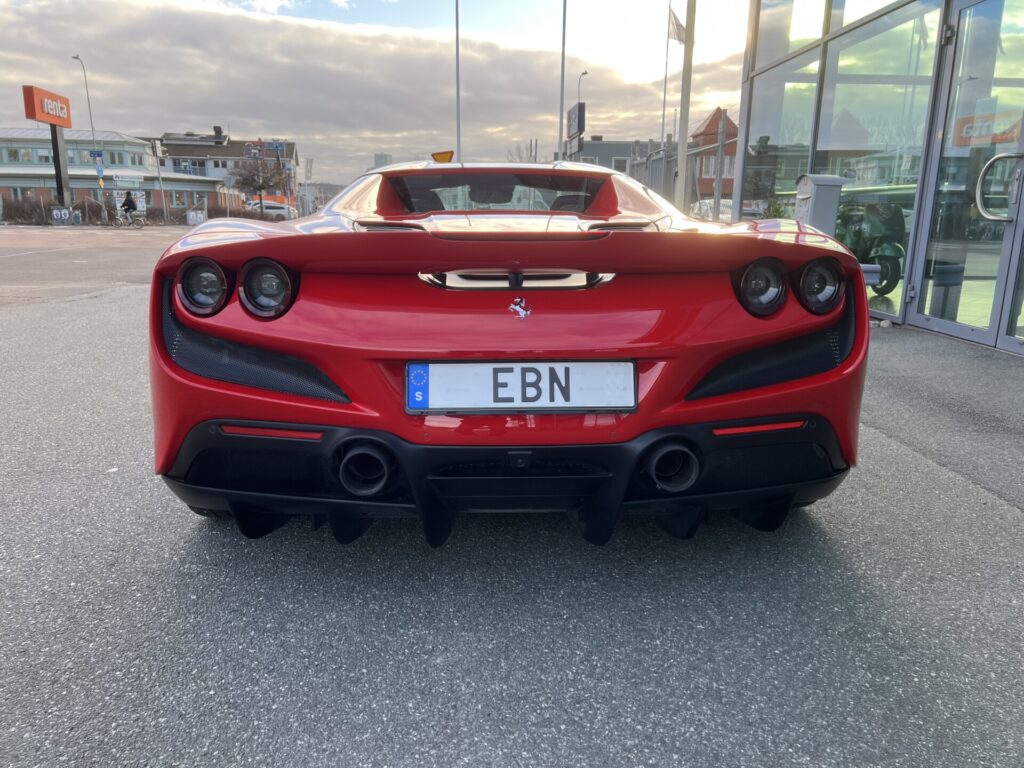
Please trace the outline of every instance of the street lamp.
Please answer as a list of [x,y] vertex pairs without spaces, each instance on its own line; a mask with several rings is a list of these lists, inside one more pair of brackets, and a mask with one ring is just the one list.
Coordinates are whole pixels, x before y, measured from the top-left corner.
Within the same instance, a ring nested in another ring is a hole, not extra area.
[[[87,102],[90,124],[92,138],[93,150],[98,151],[96,143],[95,131],[91,107],[91,99],[89,91],[87,75],[85,64],[79,54],[75,54],[71,58],[78,61],[82,67],[83,75],[87,97]],[[102,199],[102,189],[99,185],[99,177],[98,179],[98,189],[100,189],[101,205],[101,213],[103,222],[106,223],[108,219],[107,214],[106,207]]]
[[589,74],[588,70],[585,69],[579,76],[578,80],[577,101],[578,104],[581,103],[581,99],[580,92],[582,77]]

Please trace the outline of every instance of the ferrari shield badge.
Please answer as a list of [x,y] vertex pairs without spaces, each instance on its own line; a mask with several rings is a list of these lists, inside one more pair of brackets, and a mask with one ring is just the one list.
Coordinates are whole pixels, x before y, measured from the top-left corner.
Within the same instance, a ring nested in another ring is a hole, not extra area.
[[522,297],[516,297],[508,307],[508,310],[516,315],[519,320],[524,320],[532,313],[532,309],[527,305],[526,300]]

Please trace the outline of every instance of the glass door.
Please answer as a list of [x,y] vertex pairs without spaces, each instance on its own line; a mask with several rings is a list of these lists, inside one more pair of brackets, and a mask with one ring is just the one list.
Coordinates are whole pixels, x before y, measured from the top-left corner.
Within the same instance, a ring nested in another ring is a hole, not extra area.
[[[911,322],[984,343],[1003,346],[1011,324],[1009,315],[1020,308],[1012,296],[1020,293],[1020,201],[1024,163],[1021,126],[1024,115],[1024,0],[963,0],[951,9],[953,53],[945,68],[946,92],[938,113],[944,117],[940,151],[932,163],[932,195],[925,254],[915,279],[919,288]],[[1013,333],[1024,333],[1024,320],[1013,320]]]

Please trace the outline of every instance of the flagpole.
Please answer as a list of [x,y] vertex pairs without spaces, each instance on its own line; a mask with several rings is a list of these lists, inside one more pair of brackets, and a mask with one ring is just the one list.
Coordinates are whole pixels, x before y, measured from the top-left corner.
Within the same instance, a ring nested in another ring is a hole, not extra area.
[[561,62],[560,96],[559,115],[559,128],[558,143],[556,149],[556,158],[564,160],[563,141],[564,99],[565,71],[565,51],[566,31],[567,9],[567,0],[563,0],[563,18]]
[[671,0],[669,0],[668,6],[665,57],[664,79],[663,86],[663,103],[661,121],[661,148],[663,151],[663,158],[666,144],[665,124],[666,120],[667,92],[668,61],[669,57],[669,50],[671,35],[672,14],[671,5]]
[[695,37],[695,22],[696,0],[687,0],[687,10],[685,28],[684,57],[680,101],[678,136],[678,170],[676,180],[674,199],[677,208],[682,209],[685,205],[685,194],[689,161],[687,153],[689,137],[688,131],[690,96],[692,77],[692,56]]
[[457,131],[456,154],[455,159],[457,163],[462,163],[461,150],[461,99],[460,76],[460,45],[459,22],[459,0],[455,0],[455,19],[456,41],[456,113]]

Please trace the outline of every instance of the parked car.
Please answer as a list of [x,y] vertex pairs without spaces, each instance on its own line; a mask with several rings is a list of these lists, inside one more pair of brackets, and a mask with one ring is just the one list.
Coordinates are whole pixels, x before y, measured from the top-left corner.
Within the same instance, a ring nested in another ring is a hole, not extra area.
[[564,511],[591,543],[606,543],[623,513],[650,513],[670,533],[689,538],[708,515],[730,511],[760,530],[776,529],[790,511],[831,494],[854,464],[868,339],[866,296],[860,264],[839,242],[791,221],[759,220],[728,227],[691,220],[627,176],[586,164],[457,166],[425,163],[391,167],[359,178],[315,217],[275,224],[221,218],[201,225],[170,247],[157,262],[152,282],[150,343],[157,473],[197,514],[233,519],[245,536],[262,536],[296,515],[328,523],[339,541],[352,541],[378,516],[417,517],[431,545],[444,543],[458,514],[480,511]]
[[294,219],[298,217],[297,208],[277,202],[264,200],[261,208],[261,203],[257,200],[251,201],[247,204],[249,210],[257,212],[261,211],[272,220],[279,220]]

